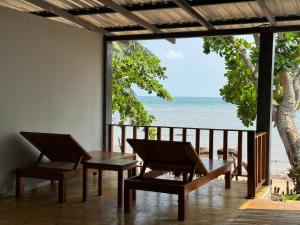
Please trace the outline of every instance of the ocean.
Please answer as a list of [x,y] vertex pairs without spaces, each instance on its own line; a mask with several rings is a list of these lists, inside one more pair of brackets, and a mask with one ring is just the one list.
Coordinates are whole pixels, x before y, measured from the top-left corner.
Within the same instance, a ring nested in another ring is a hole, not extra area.
[[[253,127],[245,127],[237,117],[237,110],[236,106],[225,102],[219,97],[174,97],[173,102],[167,102],[157,97],[151,96],[138,96],[139,100],[143,103],[147,111],[156,117],[156,119],[153,125],[166,126],[187,127],[236,129],[255,130],[255,121]],[[271,166],[271,174],[275,177],[285,177],[290,166],[287,158],[283,144],[278,133],[277,129],[273,127],[272,132]],[[233,132],[229,132],[228,148],[237,148],[237,135]],[[214,149],[222,148],[222,132],[217,132],[214,137]],[[202,132],[200,139],[200,147],[208,147],[208,133]],[[243,136],[243,158],[246,159],[246,135]],[[195,137],[194,132],[188,132],[188,141],[194,143]],[[162,139],[167,139],[168,135],[167,131],[162,133]],[[181,138],[179,130],[175,135],[178,140]],[[113,119],[116,124],[117,122],[117,115]],[[300,120],[297,118],[297,124],[299,124]]]

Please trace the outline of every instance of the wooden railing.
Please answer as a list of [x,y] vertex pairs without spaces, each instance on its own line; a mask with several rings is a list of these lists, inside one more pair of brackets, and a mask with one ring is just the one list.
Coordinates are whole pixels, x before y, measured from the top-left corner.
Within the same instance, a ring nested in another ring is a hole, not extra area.
[[266,141],[267,133],[265,132],[260,132],[255,134],[251,132],[248,136],[248,198],[254,198],[257,191],[264,183],[266,178]]
[[[191,142],[198,154],[200,153],[200,147],[203,141],[202,138],[204,134],[208,135],[208,155],[209,159],[213,159],[216,154],[216,141],[222,142],[220,147],[223,149],[223,153],[222,158],[227,161],[229,145],[233,148],[237,150],[236,162],[234,171],[236,176],[248,176],[248,197],[253,199],[257,190],[265,181],[266,163],[266,133],[257,133],[251,130],[227,129],[196,128],[190,127],[149,126],[141,126],[125,125],[109,124],[108,141],[108,151],[120,151],[124,153],[129,151],[129,147],[126,143],[126,138],[141,139],[172,140],[187,141]],[[232,134],[235,138],[234,143],[228,143]],[[118,137],[115,136],[117,127],[119,129],[119,133]],[[149,133],[155,129],[155,137]],[[248,168],[246,170],[242,170],[243,165]],[[244,141],[244,134],[248,136]],[[116,149],[115,145],[119,145],[118,149]],[[116,137],[119,140],[116,144]],[[180,133],[176,135],[176,131]]]

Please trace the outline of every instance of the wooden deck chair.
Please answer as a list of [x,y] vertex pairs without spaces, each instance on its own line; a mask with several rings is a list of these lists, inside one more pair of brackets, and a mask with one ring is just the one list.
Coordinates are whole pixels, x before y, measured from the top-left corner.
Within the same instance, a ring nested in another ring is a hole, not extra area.
[[[132,192],[138,190],[158,192],[173,194],[178,194],[178,220],[182,222],[185,218],[185,201],[187,194],[221,175],[225,174],[225,187],[230,189],[231,179],[231,163],[233,162],[222,160],[201,160],[198,156],[191,143],[187,142],[163,141],[141,140],[133,139],[127,139],[127,141],[144,162],[143,166],[139,175],[125,180],[124,189],[124,212],[130,212],[132,199]],[[161,179],[157,177],[151,177],[145,172],[147,167],[152,170],[165,171],[187,174],[186,178],[181,181],[177,180],[173,180]],[[198,177],[194,175],[198,173]]]
[[[59,190],[58,191],[58,200],[61,204],[66,201],[66,180],[80,176],[82,176],[82,169],[81,162],[92,158],[71,135],[67,134],[38,133],[35,132],[20,132],[20,134],[36,148],[41,152],[37,160],[33,166],[26,168],[19,168],[16,172],[16,197],[21,198],[24,191],[24,177],[45,179],[53,181],[58,181]],[[44,156],[48,158],[49,162],[41,162]]]

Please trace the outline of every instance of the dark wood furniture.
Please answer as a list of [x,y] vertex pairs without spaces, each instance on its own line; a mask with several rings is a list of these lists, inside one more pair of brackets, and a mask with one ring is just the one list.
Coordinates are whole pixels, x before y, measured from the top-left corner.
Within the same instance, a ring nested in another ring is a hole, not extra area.
[[[36,162],[31,167],[25,168],[20,168],[16,170],[16,198],[22,198],[24,190],[24,177],[44,179],[54,181],[58,181],[59,190],[58,191],[58,200],[60,204],[66,201],[66,180],[81,176],[82,176],[82,165],[81,163],[92,158],[71,135],[67,134],[38,133],[34,132],[20,132],[20,134],[36,148],[41,152]],[[49,162],[44,162],[41,160],[45,157],[49,158]]]
[[88,187],[88,169],[98,169],[98,195],[102,195],[102,171],[105,170],[118,171],[118,206],[122,208],[123,196],[123,187],[124,181],[123,174],[124,170],[128,170],[128,177],[135,176],[136,174],[137,161],[132,159],[132,157],[136,158],[134,154],[118,153],[107,152],[107,156],[99,157],[83,162],[83,201],[87,201]]
[[[141,140],[133,139],[127,139],[127,141],[133,148],[136,153],[140,156],[144,163],[139,175],[125,180],[124,207],[124,212],[130,212],[132,200],[132,191],[138,190],[158,192],[173,194],[178,195],[178,220],[183,221],[185,218],[185,201],[187,194],[221,175],[225,174],[225,187],[230,189],[231,179],[231,166],[232,162],[225,160],[201,160],[198,156],[192,145],[188,142],[162,141]],[[149,168],[153,171],[171,171],[175,173],[184,173],[183,180],[173,180],[161,179],[155,176],[152,176],[153,172],[146,173],[146,168]]]

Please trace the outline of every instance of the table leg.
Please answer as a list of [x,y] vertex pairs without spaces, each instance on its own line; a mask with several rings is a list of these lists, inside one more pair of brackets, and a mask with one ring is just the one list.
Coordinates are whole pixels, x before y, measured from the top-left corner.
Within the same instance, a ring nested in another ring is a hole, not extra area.
[[102,170],[100,169],[98,169],[98,196],[101,196],[102,194]]
[[88,173],[86,166],[83,166],[83,190],[82,188],[83,192],[83,202],[85,202],[87,198],[88,184],[88,179],[87,175],[88,177],[87,171]]
[[123,171],[124,170],[120,169],[118,171],[118,206],[121,207],[122,207],[123,195]]
[[[132,199],[135,200],[136,200],[136,191],[134,188],[132,191]],[[136,176],[136,174],[137,168],[135,167],[133,168],[132,169],[132,176]]]

